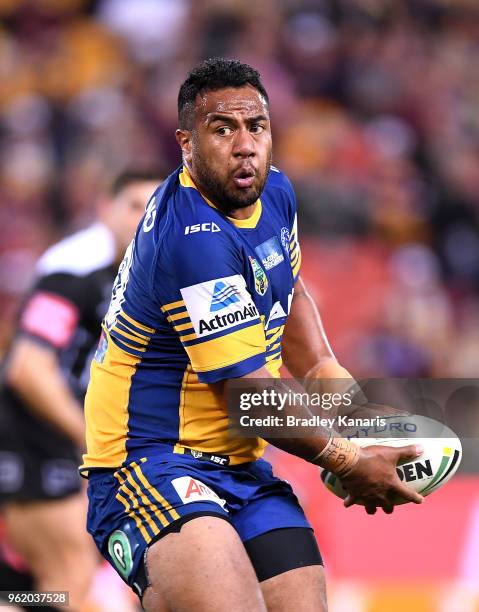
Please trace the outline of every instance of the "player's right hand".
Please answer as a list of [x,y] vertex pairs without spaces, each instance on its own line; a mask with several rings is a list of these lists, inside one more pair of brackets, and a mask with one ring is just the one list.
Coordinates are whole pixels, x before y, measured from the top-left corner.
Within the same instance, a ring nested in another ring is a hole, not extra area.
[[341,481],[348,494],[344,502],[345,507],[349,507],[359,502],[364,505],[368,514],[374,514],[379,506],[387,513],[393,513],[394,499],[401,497],[407,501],[419,504],[423,502],[424,497],[411,489],[401,481],[396,470],[397,463],[415,459],[422,454],[423,450],[421,446],[411,445],[399,448],[376,445],[361,448],[359,460],[347,475],[341,477]]

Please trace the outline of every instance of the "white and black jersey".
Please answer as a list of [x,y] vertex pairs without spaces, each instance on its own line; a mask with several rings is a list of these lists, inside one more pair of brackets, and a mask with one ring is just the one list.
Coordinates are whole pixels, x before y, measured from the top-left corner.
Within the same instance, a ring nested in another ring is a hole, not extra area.
[[87,387],[90,362],[98,340],[101,321],[107,310],[114,278],[116,273],[114,240],[108,228],[101,223],[96,224],[65,239],[48,249],[37,263],[37,279],[20,315],[18,333],[48,345],[57,351],[63,372],[76,396],[82,399]]
[[[100,222],[64,239],[47,250],[37,263],[35,282],[21,309],[16,334],[24,336],[49,347],[57,353],[62,371],[74,395],[82,402],[88,383],[90,363],[98,342],[101,321],[107,310],[113,282],[117,271],[115,243],[110,230]],[[5,383],[0,393],[1,416],[0,426],[0,496],[27,498],[62,497],[78,489],[77,464],[77,450],[69,439],[49,424],[37,417]]]

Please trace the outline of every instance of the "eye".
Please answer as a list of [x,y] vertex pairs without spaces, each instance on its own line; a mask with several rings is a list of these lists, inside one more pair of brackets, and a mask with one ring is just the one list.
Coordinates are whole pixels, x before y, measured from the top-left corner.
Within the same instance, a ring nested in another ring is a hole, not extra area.
[[253,123],[255,124],[252,124],[250,130],[252,133],[257,134],[261,133],[265,128],[265,126],[261,124],[257,123]]
[[217,129],[217,133],[221,136],[228,136],[232,134],[233,133],[233,129],[231,127],[225,126],[223,126]]

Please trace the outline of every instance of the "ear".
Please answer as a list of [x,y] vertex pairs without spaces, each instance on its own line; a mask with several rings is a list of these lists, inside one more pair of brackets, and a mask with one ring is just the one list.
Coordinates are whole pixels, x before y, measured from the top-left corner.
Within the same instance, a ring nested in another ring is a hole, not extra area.
[[182,156],[186,163],[190,162],[191,158],[192,139],[192,135],[191,131],[182,129],[177,129],[175,135],[178,143],[182,151]]

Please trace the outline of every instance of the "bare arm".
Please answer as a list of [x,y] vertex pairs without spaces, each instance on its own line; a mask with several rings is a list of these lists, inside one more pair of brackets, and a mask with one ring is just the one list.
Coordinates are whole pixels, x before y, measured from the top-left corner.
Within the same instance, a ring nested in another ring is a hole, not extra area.
[[326,336],[318,310],[303,281],[300,276],[295,285],[294,295],[282,342],[282,355],[285,364],[292,375],[299,378],[325,379],[326,386],[322,391],[338,391],[337,386],[333,389],[328,388],[330,379],[349,379],[353,382],[353,378],[349,372],[339,364],[333,352]]
[[46,420],[73,440],[80,449],[84,448],[85,431],[83,413],[80,405],[69,389],[60,370],[57,357],[55,351],[32,340],[20,337],[14,342],[6,370],[6,379],[9,385],[22,399],[29,408],[39,417]]
[[303,379],[313,367],[324,361],[335,360],[334,355],[326,336],[318,310],[312,298],[308,292],[300,276],[296,282],[291,308],[283,336],[282,347],[282,354],[284,362],[293,376]]

